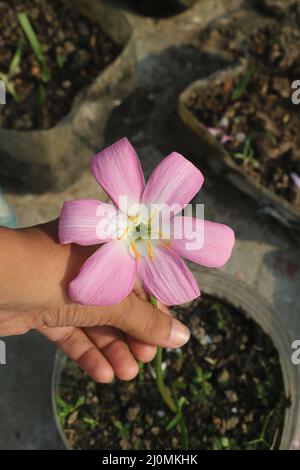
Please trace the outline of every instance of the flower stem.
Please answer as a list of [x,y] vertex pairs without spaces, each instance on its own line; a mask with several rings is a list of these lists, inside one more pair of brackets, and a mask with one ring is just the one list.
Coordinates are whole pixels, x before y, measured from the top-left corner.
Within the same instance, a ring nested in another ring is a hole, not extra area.
[[[180,419],[179,423],[181,434],[181,440],[183,449],[188,450],[189,444],[188,432],[184,418],[181,409],[178,409],[177,403],[173,400],[172,395],[170,389],[166,385],[164,381],[164,375],[162,367],[163,351],[161,347],[157,347],[157,353],[155,359],[156,381],[158,389],[162,398],[164,402],[171,411],[176,414],[180,414]],[[150,297],[151,303],[156,306],[157,305],[157,301],[154,297]]]
[[[165,385],[164,381],[162,365],[162,358],[163,356],[161,347],[157,347],[157,353],[155,359],[156,378],[157,386],[163,400],[168,407],[172,412],[176,413],[177,409],[176,405],[173,399],[169,388]],[[150,297],[151,303],[156,306],[157,305],[157,301],[154,297]]]
[[175,404],[172,398],[171,393],[168,387],[165,385],[163,376],[162,363],[162,348],[158,346],[157,353],[155,359],[156,379],[157,385],[160,393],[165,403],[172,412],[176,413],[177,409]]
[[182,446],[183,450],[188,450],[189,448],[189,441],[188,432],[185,421],[183,416],[181,414],[181,418],[179,424],[180,425],[181,437]]

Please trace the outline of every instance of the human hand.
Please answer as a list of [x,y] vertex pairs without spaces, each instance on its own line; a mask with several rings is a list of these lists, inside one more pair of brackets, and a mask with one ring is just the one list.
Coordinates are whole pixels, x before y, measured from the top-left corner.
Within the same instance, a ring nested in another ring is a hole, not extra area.
[[132,379],[138,372],[137,359],[146,362],[152,360],[155,355],[157,345],[165,347],[180,347],[189,339],[188,329],[171,317],[166,307],[160,305],[156,308],[148,302],[145,294],[139,285],[127,299],[119,304],[108,307],[94,307],[84,306],[71,302],[67,294],[68,284],[76,275],[82,264],[96,248],[73,245],[61,246],[57,240],[57,221],[47,224],[18,231],[6,231],[0,234],[2,242],[5,237],[10,250],[14,251],[14,264],[9,253],[5,253],[0,285],[1,302],[0,307],[0,335],[21,334],[33,328],[37,329],[54,342],[84,369],[95,380],[101,382],[110,382],[114,376],[124,380]]

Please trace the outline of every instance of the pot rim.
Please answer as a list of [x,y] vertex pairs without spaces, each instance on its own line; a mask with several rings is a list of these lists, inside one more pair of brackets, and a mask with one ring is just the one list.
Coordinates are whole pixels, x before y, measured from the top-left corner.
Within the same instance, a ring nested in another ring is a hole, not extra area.
[[[227,302],[243,311],[259,325],[271,338],[275,347],[278,351],[282,373],[286,398],[290,398],[290,405],[286,410],[280,446],[280,450],[300,449],[300,366],[293,365],[291,361],[291,350],[292,338],[283,321],[280,312],[252,288],[243,282],[228,274],[221,271],[205,269],[188,263],[196,279],[200,286],[202,292],[216,297]],[[57,349],[52,376],[51,392],[52,406],[55,421],[58,432],[67,450],[73,450],[63,430],[58,417],[56,402],[56,398],[59,388],[61,374],[67,359],[65,354]]]

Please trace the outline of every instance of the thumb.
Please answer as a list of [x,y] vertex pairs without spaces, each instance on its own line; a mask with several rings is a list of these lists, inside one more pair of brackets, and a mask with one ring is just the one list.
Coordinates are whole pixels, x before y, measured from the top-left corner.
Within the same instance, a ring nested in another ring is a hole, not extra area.
[[183,346],[190,339],[190,333],[188,328],[179,321],[171,316],[167,308],[159,303],[155,306],[149,302],[139,298],[133,294],[127,298],[118,310],[116,314],[111,316],[111,325],[116,327],[133,337],[138,339],[146,343],[169,348],[174,348]]
[[46,315],[43,320],[43,327],[67,326],[80,327],[102,326],[106,325],[115,327],[135,338],[149,344],[157,346],[172,348],[181,347],[189,340],[190,334],[188,328],[176,319],[172,317],[166,307],[161,307],[165,310],[163,311],[149,302],[140,298],[133,293],[119,304],[107,307],[92,307],[75,304],[67,304],[57,310],[54,315]]

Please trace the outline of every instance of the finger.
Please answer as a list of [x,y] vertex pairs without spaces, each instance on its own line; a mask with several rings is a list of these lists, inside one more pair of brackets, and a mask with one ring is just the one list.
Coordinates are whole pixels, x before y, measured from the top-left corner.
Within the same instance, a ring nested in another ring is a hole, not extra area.
[[112,367],[104,356],[82,330],[77,328],[70,327],[58,328],[51,328],[40,330],[42,334],[52,341],[73,360],[94,380],[101,383],[108,383],[112,381],[114,377],[114,372]]
[[157,347],[153,345],[148,344],[139,340],[128,335],[124,335],[125,338],[129,348],[134,357],[139,361],[147,363],[147,362],[151,362],[154,358],[156,354],[157,350]]
[[[152,361],[156,354],[157,347],[140,341],[128,335],[123,335],[123,338],[116,328],[108,326],[95,326],[97,327],[84,328],[84,330],[87,335],[94,343],[101,350],[111,343],[116,339],[124,339],[128,346],[131,353],[130,356],[133,355],[136,360],[144,362],[148,362]],[[124,364],[128,366],[129,371],[129,360],[127,364],[128,355],[124,356]],[[115,370],[116,375],[120,378],[118,371]],[[130,362],[132,362],[132,357],[130,357]],[[109,361],[110,363],[110,358],[106,356]]]
[[122,380],[131,380],[136,377],[139,371],[138,365],[131,352],[128,346],[124,341],[119,339],[107,345],[102,351],[105,356],[110,363],[114,370],[117,377]]
[[106,326],[99,327],[85,328],[84,330],[87,335],[100,350],[111,365],[117,377],[122,380],[131,380],[138,374],[138,366],[129,348],[120,333],[114,328]]
[[[84,330],[87,335],[101,351],[103,349],[108,345],[117,339],[123,339],[127,343],[132,354],[137,360],[145,362],[149,362],[155,357],[156,351],[156,347],[142,342],[138,340],[127,335],[122,335],[116,328],[108,326],[95,326],[97,327],[84,328]],[[124,363],[126,359],[124,356]],[[119,375],[116,373],[117,377]]]

